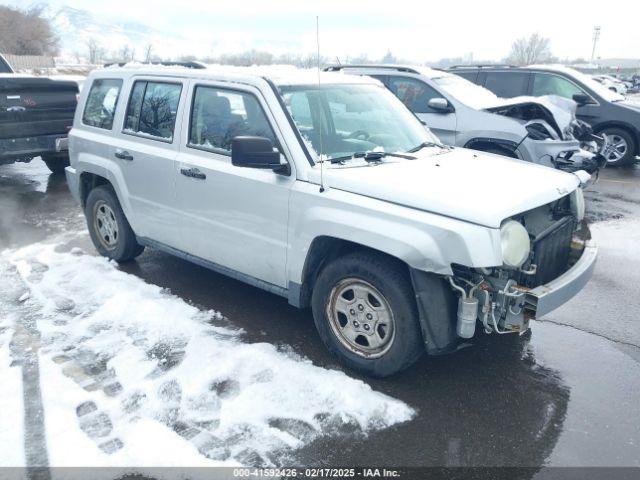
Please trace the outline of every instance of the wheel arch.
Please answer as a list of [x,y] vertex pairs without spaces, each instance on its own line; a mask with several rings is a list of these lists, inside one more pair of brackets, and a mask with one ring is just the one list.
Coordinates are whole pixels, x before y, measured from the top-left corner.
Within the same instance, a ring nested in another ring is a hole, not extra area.
[[89,194],[92,190],[99,186],[104,185],[108,185],[114,188],[110,181],[106,178],[100,175],[94,173],[88,172],[82,172],[80,175],[79,187],[80,191],[80,201],[83,208],[86,206],[86,201]]
[[91,162],[83,161],[77,168],[79,175],[79,200],[83,209],[85,206],[87,197],[92,188],[102,185],[108,185],[113,189],[126,217],[128,221],[135,230],[135,220],[131,206],[126,185],[122,176],[121,172],[112,170],[101,163],[103,159],[99,159],[95,162]]
[[399,264],[409,275],[409,266],[405,261],[398,257],[369,246],[349,240],[331,236],[322,235],[313,239],[304,262],[304,266],[302,272],[302,282],[297,287],[295,283],[290,284],[289,302],[301,308],[309,306],[314,285],[317,278],[323,267],[335,259],[348,253],[359,251],[369,252],[373,255],[383,256]]

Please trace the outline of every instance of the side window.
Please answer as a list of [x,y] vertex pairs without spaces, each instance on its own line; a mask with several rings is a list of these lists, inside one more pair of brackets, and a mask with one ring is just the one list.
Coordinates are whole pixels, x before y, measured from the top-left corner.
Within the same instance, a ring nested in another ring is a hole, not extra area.
[[95,79],[89,92],[83,115],[83,123],[86,125],[110,130],[113,125],[114,115],[119,95],[122,85],[122,80],[118,79]]
[[486,77],[485,88],[493,92],[498,96],[504,98],[510,98],[526,94],[527,90],[528,72],[487,72]]
[[258,101],[252,94],[242,92],[203,86],[197,86],[194,92],[189,131],[189,146],[204,149],[230,152],[232,140],[238,136],[255,136],[266,137],[276,144],[276,138],[267,118]]
[[420,80],[404,77],[388,76],[387,87],[414,113],[428,113],[433,111],[428,106],[428,101],[433,98],[443,97],[438,92]]
[[572,99],[574,94],[584,93],[581,89],[571,82],[559,76],[550,74],[537,73],[534,74],[532,94],[534,96],[551,95],[557,95],[568,99]]
[[174,84],[146,81],[136,81],[132,90],[126,114],[124,132],[155,137],[172,142],[176,118],[182,86],[178,84]]
[[477,79],[478,75],[478,71],[460,71],[452,70],[451,73],[453,73],[466,79],[474,83],[478,83]]

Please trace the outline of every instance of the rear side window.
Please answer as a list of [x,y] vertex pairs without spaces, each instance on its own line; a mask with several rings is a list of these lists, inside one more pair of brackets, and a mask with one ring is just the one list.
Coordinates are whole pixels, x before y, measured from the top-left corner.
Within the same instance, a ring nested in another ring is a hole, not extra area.
[[466,79],[472,82],[477,83],[477,79],[478,73],[477,71],[464,71],[452,70],[451,73],[453,73]]
[[122,80],[118,79],[98,79],[93,82],[89,93],[83,114],[83,124],[108,130],[112,129],[115,110],[122,85]]
[[485,87],[496,94],[498,97],[509,98],[524,95],[527,93],[528,72],[486,72],[486,78]]
[[275,144],[276,139],[268,120],[257,99],[251,94],[243,92],[220,89],[213,87],[197,86],[194,93],[189,132],[189,146],[209,150],[220,150],[230,153],[232,140],[238,136],[256,136],[268,138]]
[[413,78],[405,77],[389,76],[387,82],[388,87],[409,109],[415,113],[428,113],[433,111],[428,105],[429,99],[443,97],[438,92],[423,82]]
[[126,114],[124,129],[125,133],[148,136],[172,142],[179,101],[183,85],[148,81],[136,81],[133,86]]

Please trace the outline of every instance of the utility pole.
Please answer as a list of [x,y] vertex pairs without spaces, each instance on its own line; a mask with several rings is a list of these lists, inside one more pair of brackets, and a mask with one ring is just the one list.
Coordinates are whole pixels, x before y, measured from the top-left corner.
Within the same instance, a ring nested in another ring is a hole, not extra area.
[[593,63],[595,58],[595,56],[596,46],[600,36],[601,31],[601,27],[599,26],[595,26],[593,32],[593,45],[591,59],[591,63]]

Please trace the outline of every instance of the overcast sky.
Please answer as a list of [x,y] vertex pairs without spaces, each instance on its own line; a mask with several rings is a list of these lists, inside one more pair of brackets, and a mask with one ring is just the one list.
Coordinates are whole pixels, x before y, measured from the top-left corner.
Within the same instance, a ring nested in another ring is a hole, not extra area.
[[[420,62],[473,54],[474,59],[498,60],[506,56],[514,39],[537,32],[551,39],[551,51],[560,58],[591,57],[593,26],[603,27],[596,56],[604,57],[640,58],[640,5],[637,0],[597,1],[540,0],[534,2],[485,0],[475,1],[442,0],[435,2],[407,0],[250,0],[230,1],[208,0],[97,0],[49,0],[52,7],[64,5],[86,10],[105,18],[140,22],[162,31],[171,30],[200,43],[205,42],[210,53],[236,52],[251,48],[267,50],[277,54],[287,51],[306,53],[315,51],[315,30],[316,14],[320,19],[320,46],[322,55],[332,58],[352,56],[366,53],[372,58],[380,57],[389,49],[398,57]],[[30,0],[0,1],[25,7],[35,2]]]

